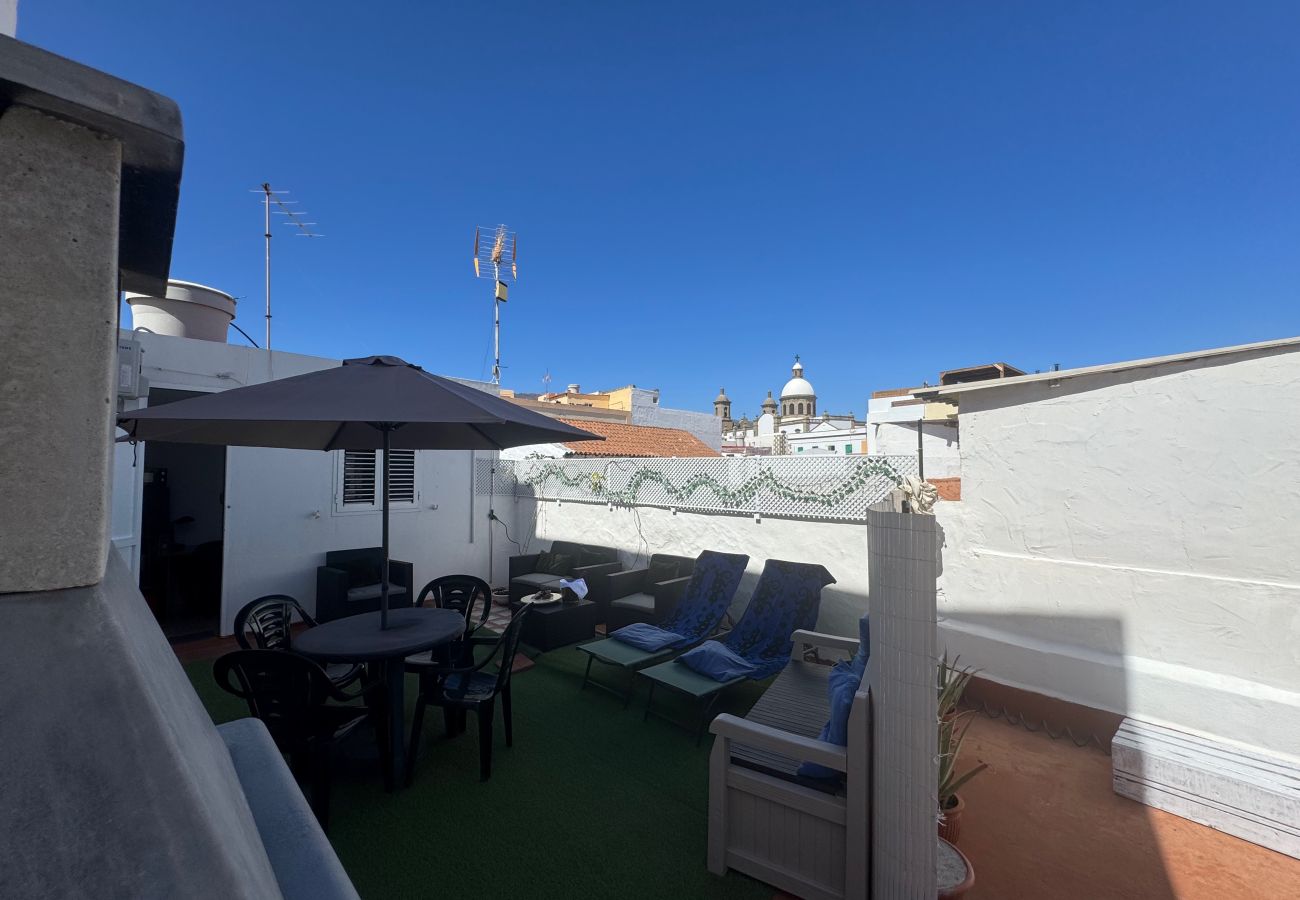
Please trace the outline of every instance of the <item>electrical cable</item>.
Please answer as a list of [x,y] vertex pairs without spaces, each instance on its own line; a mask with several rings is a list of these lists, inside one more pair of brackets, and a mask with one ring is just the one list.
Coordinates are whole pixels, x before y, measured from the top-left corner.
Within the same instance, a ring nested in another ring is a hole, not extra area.
[[525,552],[523,548],[518,541],[511,537],[508,527],[501,518],[493,514],[492,521],[500,525],[504,532],[506,539],[515,546],[522,556]]

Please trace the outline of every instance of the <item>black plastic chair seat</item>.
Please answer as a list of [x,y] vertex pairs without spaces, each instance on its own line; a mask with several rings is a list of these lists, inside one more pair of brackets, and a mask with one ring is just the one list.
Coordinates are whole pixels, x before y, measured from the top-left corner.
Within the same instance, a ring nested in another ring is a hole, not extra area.
[[[408,670],[419,672],[420,690],[417,698],[406,777],[409,784],[413,777],[425,709],[430,703],[443,707],[448,737],[463,730],[466,712],[476,713],[479,729],[480,777],[484,782],[490,778],[491,768],[493,723],[497,698],[501,699],[506,746],[513,747],[513,726],[510,681],[524,623],[531,609],[531,605],[525,605],[515,615],[503,634],[490,638],[483,635],[468,637],[461,645],[460,665],[419,664],[413,667],[408,663]],[[491,651],[482,661],[474,661],[474,646],[491,646]],[[484,671],[496,660],[496,672]]]
[[498,681],[497,673],[488,673],[479,671],[467,674],[455,674],[447,677],[443,683],[445,700],[452,703],[463,702],[476,703],[491,697],[496,693]]

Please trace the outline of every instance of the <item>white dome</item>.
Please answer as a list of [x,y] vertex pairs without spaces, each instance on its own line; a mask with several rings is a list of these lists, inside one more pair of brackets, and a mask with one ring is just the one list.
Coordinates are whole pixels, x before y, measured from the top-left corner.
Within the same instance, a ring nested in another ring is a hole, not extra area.
[[796,377],[789,380],[782,389],[780,396],[782,400],[793,398],[810,398],[815,396],[815,392],[813,386],[805,379],[801,377]]

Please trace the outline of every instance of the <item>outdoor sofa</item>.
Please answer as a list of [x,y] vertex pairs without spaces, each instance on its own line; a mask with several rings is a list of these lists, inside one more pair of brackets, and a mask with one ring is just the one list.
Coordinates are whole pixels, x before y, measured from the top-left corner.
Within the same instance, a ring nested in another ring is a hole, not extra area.
[[[801,659],[807,646],[853,655],[860,644],[854,639],[801,630],[793,634],[794,647],[792,660],[743,719],[722,713],[713,720],[709,730],[716,736],[710,759],[709,818],[707,864],[710,871],[722,875],[730,867],[807,900],[862,900],[867,897],[870,748],[869,695],[865,681],[854,695],[848,722],[848,744],[841,746],[817,739],[831,712],[827,689],[830,667]],[[844,775],[842,780],[810,778],[797,774],[802,762],[816,763]]]
[[639,622],[658,625],[672,615],[686,588],[694,569],[695,558],[665,554],[652,554],[645,566],[597,576],[588,583],[591,591],[588,597],[600,607],[600,621],[606,623],[608,633],[627,625]]
[[[622,567],[618,560],[617,551],[611,548],[566,541],[554,541],[549,551],[509,557],[509,601],[516,604],[522,597],[544,590],[559,590],[560,579],[585,578],[589,587],[599,576],[620,571]],[[552,564],[547,565],[548,558]]]
[[[327,551],[324,565],[317,568],[317,594],[315,618],[317,622],[325,622],[340,618],[379,610],[381,600],[383,551],[380,547]],[[411,607],[413,596],[413,563],[389,558],[389,608]]]

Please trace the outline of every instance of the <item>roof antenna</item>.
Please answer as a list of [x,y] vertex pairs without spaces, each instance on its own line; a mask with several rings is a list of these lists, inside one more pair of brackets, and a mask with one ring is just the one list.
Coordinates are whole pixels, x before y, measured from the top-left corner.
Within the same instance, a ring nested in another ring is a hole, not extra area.
[[[318,223],[305,220],[306,212],[289,210],[289,205],[296,205],[297,201],[282,200],[280,196],[291,192],[284,190],[272,190],[270,183],[263,183],[259,189],[254,189],[249,192],[263,194],[264,211],[265,269],[265,349],[271,350],[271,237],[271,213],[288,216],[288,221],[283,223],[298,227],[297,236],[316,237],[324,237],[310,228]],[[273,202],[279,209],[272,210]]]
[[492,384],[500,385],[500,304],[507,301],[507,285],[505,279],[517,280],[517,234],[507,230],[507,225],[499,224],[495,228],[483,227],[475,229],[473,262],[476,278],[491,278],[495,281],[493,306],[494,310],[494,362]]

